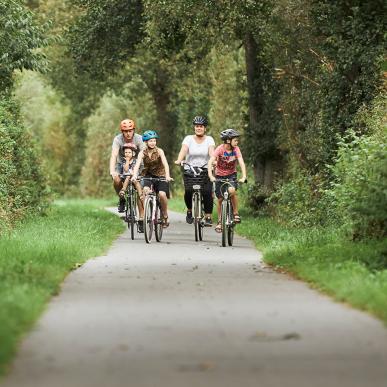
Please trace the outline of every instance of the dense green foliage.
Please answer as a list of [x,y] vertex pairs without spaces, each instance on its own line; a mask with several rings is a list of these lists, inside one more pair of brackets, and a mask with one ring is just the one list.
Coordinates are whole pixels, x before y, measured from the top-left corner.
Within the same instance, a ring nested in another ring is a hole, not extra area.
[[[153,128],[161,132],[160,144],[171,164],[185,135],[191,132],[191,118],[197,114],[208,115],[210,123],[208,132],[218,140],[218,132],[226,127],[235,127],[243,132],[241,146],[256,184],[251,188],[250,203],[253,207],[267,206],[276,220],[296,226],[336,224],[344,226],[353,237],[380,236],[384,227],[383,212],[365,203],[376,200],[382,208],[385,203],[383,165],[384,149],[374,150],[384,141],[382,120],[371,126],[372,104],[377,96],[385,93],[381,68],[385,46],[385,1],[342,0],[338,1],[292,0],[245,2],[194,0],[181,1],[173,0],[96,0],[41,0],[33,2],[33,10],[44,24],[51,18],[53,22],[48,36],[61,35],[45,52],[52,63],[47,77],[55,89],[55,93],[45,84],[43,88],[45,106],[50,110],[62,105],[58,120],[41,120],[40,115],[26,114],[37,138],[59,138],[53,126],[61,127],[62,141],[56,141],[53,152],[49,140],[42,146],[51,184],[61,194],[80,188],[85,194],[104,195],[109,192],[108,159],[111,141],[122,118],[129,116],[137,121],[138,130]],[[355,183],[359,164],[350,172],[351,152],[360,152],[363,135],[370,152],[375,152],[375,166],[363,169],[363,181],[372,181],[380,187],[378,194]],[[352,203],[360,189],[363,202],[361,210]],[[24,81],[28,88],[34,81],[27,77]],[[44,43],[41,37],[33,44]]]
[[61,283],[68,272],[83,263],[87,258],[96,256],[103,253],[123,228],[121,220],[117,217],[98,207],[107,203],[99,203],[75,201],[66,201],[55,204],[46,217],[39,217],[19,226],[6,236],[0,237],[0,352],[0,374],[5,371],[5,367],[11,356],[15,351],[17,343],[24,332],[30,328],[42,311],[45,304],[50,297],[58,292]]
[[8,0],[0,0],[0,56],[1,60],[0,71],[0,94],[2,94],[12,86],[13,76],[14,70],[31,69],[35,70],[40,69],[46,64],[44,55],[36,49],[47,44],[47,40],[43,33],[43,29],[34,22],[32,12],[23,5],[24,2],[20,0],[6,1]]
[[387,141],[386,106],[385,101],[378,101],[372,112],[362,110],[360,116],[367,124],[367,129],[372,132],[363,136],[351,131],[340,144],[337,161],[332,168],[335,178],[332,189],[325,194],[334,199],[335,207],[343,222],[349,229],[354,239],[365,237],[375,236],[382,237],[387,235]]
[[43,29],[34,22],[32,12],[25,7],[22,1],[6,1],[0,0],[0,56],[1,60],[0,69],[0,234],[16,221],[30,214],[42,211],[46,204],[46,183],[39,160],[39,155],[36,150],[35,141],[26,130],[20,118],[18,105],[12,98],[11,93],[14,80],[14,71],[24,69],[41,70],[45,68],[46,63],[43,54],[36,49],[47,44],[47,40],[43,33]]
[[41,168],[38,155],[35,149],[34,141],[29,133],[24,128],[19,119],[18,107],[12,102],[6,99],[0,99],[0,215],[0,234],[11,226],[15,221],[23,218],[31,214],[41,212],[45,207],[47,203],[47,196],[46,181]]

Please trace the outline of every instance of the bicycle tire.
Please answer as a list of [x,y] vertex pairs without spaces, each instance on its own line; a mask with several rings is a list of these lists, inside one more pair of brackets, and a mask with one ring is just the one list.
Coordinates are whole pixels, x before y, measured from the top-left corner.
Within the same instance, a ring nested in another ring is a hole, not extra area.
[[221,211],[221,215],[222,235],[222,247],[226,247],[227,245],[227,204],[227,200],[223,200],[222,202]]
[[130,218],[129,216],[128,228],[130,222],[130,229],[131,239],[134,240],[135,222],[136,221],[135,216],[136,213],[135,208],[135,201],[134,194],[133,192],[131,196],[129,199],[130,206],[129,207],[129,212]]
[[150,243],[152,239],[154,225],[153,222],[153,199],[149,197],[147,197],[145,201],[144,210],[144,235],[146,243]]
[[199,202],[198,206],[200,210],[200,219],[198,231],[199,231],[199,241],[201,241],[203,240],[204,228],[204,224],[203,220],[204,216],[204,211],[202,207],[202,202],[200,194],[199,196]]
[[199,235],[200,231],[199,230],[200,226],[199,201],[199,197],[197,192],[195,192],[193,193],[192,202],[192,214],[194,218],[194,226],[195,240],[196,242],[199,241]]
[[227,235],[228,245],[231,246],[233,245],[234,233],[233,211],[233,207],[231,201],[229,201],[228,204],[227,212],[228,216],[227,220],[228,226],[228,230]]
[[157,242],[161,242],[163,233],[163,215],[160,204],[158,202],[156,206],[155,219],[155,234],[156,240]]

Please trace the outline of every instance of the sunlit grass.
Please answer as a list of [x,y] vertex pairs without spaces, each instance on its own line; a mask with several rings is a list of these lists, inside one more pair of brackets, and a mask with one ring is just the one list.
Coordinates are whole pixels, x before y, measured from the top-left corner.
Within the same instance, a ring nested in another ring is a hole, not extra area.
[[123,229],[122,220],[100,208],[106,204],[110,205],[110,201],[87,201],[77,200],[58,200],[46,216],[32,219],[26,223],[18,226],[11,234],[0,238],[0,374],[4,372],[6,364],[14,353],[17,342],[21,335],[29,329],[42,311],[45,304],[51,296],[57,293],[61,283],[68,272],[77,264],[82,263],[88,258],[102,254]]
[[265,262],[290,272],[309,283],[313,286],[331,295],[337,300],[347,302],[356,307],[372,313],[380,318],[387,324],[387,270],[383,270],[383,266],[377,267],[372,264],[380,261],[380,257],[387,253],[387,240],[355,242],[348,240],[338,229],[320,228],[296,229],[280,225],[269,218],[254,218],[245,214],[242,224],[238,226],[238,233],[250,238],[263,253]]

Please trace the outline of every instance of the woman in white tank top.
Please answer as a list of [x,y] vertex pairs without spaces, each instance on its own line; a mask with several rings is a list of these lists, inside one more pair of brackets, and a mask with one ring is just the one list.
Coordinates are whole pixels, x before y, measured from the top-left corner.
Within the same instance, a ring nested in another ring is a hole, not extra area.
[[[193,120],[195,134],[186,136],[182,142],[182,146],[175,164],[180,165],[183,160],[190,165],[194,167],[207,167],[208,161],[214,152],[215,144],[213,137],[205,135],[207,125],[208,123],[206,118],[201,116],[196,116]],[[203,177],[206,182],[204,185],[202,192],[205,215],[205,226],[212,226],[212,218],[211,218],[213,206],[212,187],[207,175],[207,171],[206,168],[203,172]],[[189,185],[185,187],[184,199],[187,209],[186,221],[190,224],[193,222],[192,213],[192,189]]]

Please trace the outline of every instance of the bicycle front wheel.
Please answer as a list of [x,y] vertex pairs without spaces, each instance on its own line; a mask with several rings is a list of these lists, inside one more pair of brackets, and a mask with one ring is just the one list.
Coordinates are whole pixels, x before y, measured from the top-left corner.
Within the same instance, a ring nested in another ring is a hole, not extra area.
[[134,240],[136,221],[136,197],[134,192],[133,192],[130,198],[130,221],[131,235],[131,239]]
[[228,202],[227,211],[228,216],[227,219],[228,228],[227,233],[228,245],[231,246],[233,245],[234,233],[234,226],[233,211],[233,207],[231,202],[232,201]]
[[194,221],[195,241],[199,241],[200,239],[200,213],[199,200],[199,196],[197,192],[196,191],[193,195],[192,200],[192,212],[194,219]]
[[227,237],[228,231],[227,212],[227,200],[223,200],[222,202],[221,211],[221,215],[222,235],[222,246],[225,247],[227,246]]
[[156,240],[157,242],[161,242],[162,237],[163,233],[163,214],[161,208],[160,203],[157,203],[155,215],[155,234]]
[[153,220],[153,202],[152,198],[148,197],[145,199],[144,210],[144,235],[146,243],[150,243],[152,239],[154,225]]

